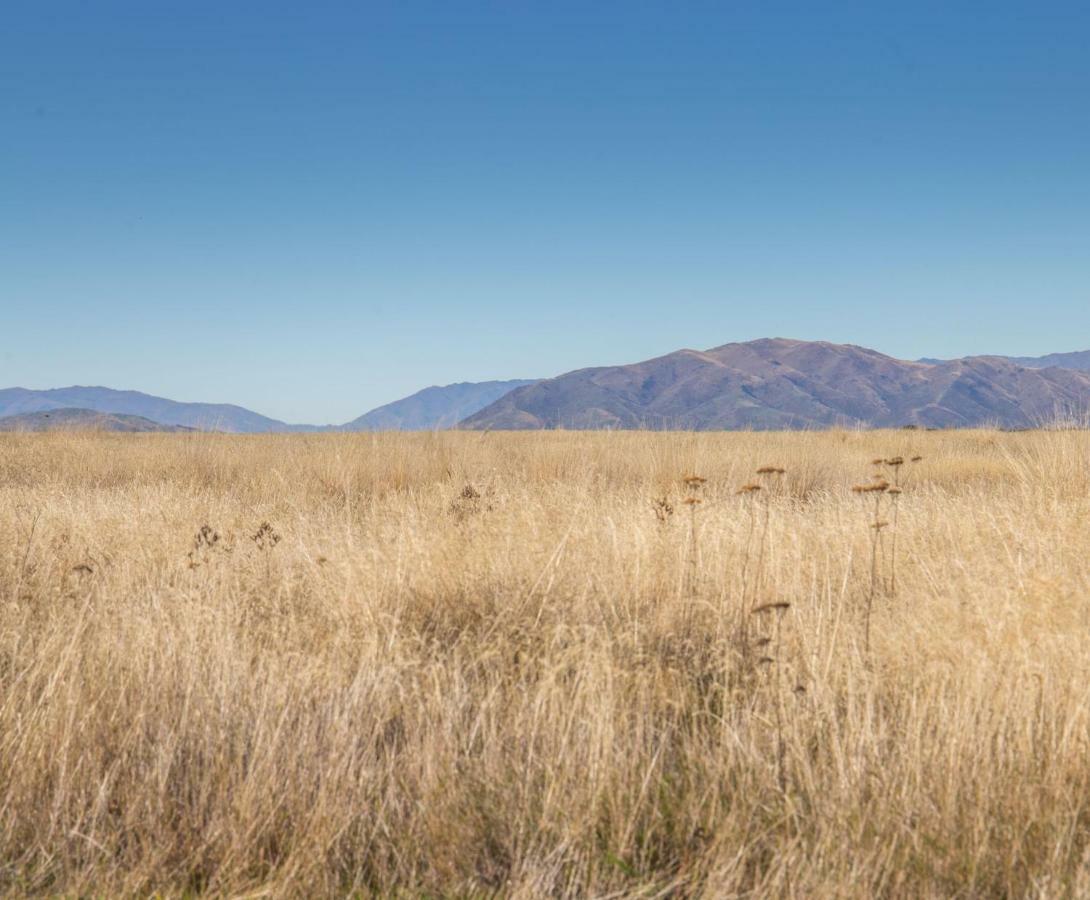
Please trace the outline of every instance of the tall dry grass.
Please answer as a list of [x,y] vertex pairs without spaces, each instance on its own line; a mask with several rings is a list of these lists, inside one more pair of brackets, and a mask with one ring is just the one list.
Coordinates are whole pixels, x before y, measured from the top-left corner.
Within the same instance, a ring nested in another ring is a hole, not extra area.
[[[1088,896],[1090,888],[1090,434],[1075,432],[839,432],[819,434],[470,434],[284,437],[7,435],[0,437],[0,889],[7,893],[332,896],[348,894],[826,896]],[[897,501],[895,592],[888,541],[874,554],[871,501],[851,492],[874,457],[922,454]],[[763,464],[787,469],[739,496]],[[864,650],[864,616],[874,581],[870,649]]]

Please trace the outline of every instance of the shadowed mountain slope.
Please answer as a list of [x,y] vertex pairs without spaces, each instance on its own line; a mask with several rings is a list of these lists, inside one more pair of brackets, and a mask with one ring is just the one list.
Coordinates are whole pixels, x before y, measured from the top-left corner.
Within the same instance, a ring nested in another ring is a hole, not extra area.
[[463,383],[429,387],[410,396],[375,409],[344,425],[342,429],[348,431],[398,430],[428,430],[454,427],[462,420],[499,399],[514,389],[537,383],[531,380],[510,380],[475,383]]
[[992,424],[1008,427],[1030,427],[1062,416],[1083,415],[1090,406],[1090,374],[1060,368],[1030,369],[997,357],[979,357],[934,364],[899,360],[859,346],[777,339],[729,344],[706,351],[683,350],[655,359],[629,365],[578,370],[516,390],[464,420],[461,427],[504,429],[562,428],[785,429],[841,425],[953,427]]

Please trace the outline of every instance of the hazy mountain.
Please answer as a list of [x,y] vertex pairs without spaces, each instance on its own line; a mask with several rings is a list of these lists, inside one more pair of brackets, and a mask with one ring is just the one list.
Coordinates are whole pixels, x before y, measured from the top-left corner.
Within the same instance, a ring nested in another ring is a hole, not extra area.
[[21,388],[0,389],[0,416],[70,408],[123,415],[140,416],[158,423],[184,426],[206,430],[247,433],[304,430],[312,430],[312,426],[293,426],[234,405],[178,402],[133,391],[120,391],[102,387],[73,387],[45,390],[29,390]]
[[183,426],[162,424],[140,416],[104,413],[86,409],[62,408],[0,417],[0,431],[31,431],[35,432],[57,430],[84,430],[122,432],[191,432],[196,430]]
[[451,427],[517,388],[537,383],[531,380],[510,380],[475,383],[466,382],[426,388],[405,398],[377,408],[342,426],[342,430],[355,431],[396,430],[431,430]]
[[[990,357],[1003,359],[1020,366],[1031,368],[1059,367],[1086,371],[1090,371],[1090,350],[1061,353],[1054,353],[1036,357],[1016,357],[1010,356]],[[948,361],[933,359],[924,359],[920,362],[933,363],[940,363]]]
[[746,343],[729,344],[706,351],[681,350],[659,358],[628,365],[579,370],[515,390],[464,420],[462,427],[480,429],[578,428],[777,429],[859,424],[880,427],[911,425],[943,427],[995,424],[1007,427],[1029,427],[1062,415],[1083,414],[1090,408],[1090,374],[1061,368],[1031,369],[994,356],[935,363],[902,361],[862,347],[781,339],[765,339]]

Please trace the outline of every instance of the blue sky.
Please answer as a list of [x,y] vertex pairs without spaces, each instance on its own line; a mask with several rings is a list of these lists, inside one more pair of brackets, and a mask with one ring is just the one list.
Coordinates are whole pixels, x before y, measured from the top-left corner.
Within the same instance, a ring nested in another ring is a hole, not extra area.
[[1030,354],[1090,348],[1090,13],[1077,3],[499,3],[61,2],[8,0],[0,14],[0,385],[105,384],[190,400],[235,402],[290,421],[339,422],[431,383],[537,376],[772,335],[859,343],[905,358],[996,352]]

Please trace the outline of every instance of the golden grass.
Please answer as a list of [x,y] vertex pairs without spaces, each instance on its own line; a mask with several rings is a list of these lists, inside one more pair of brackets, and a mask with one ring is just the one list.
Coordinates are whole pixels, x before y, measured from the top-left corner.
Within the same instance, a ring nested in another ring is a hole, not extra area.
[[[0,889],[9,894],[477,895],[936,896],[1088,896],[1090,885],[1090,436],[1086,432],[978,433],[482,434],[244,437],[204,435],[5,435],[0,438]],[[879,548],[869,652],[864,652],[864,614],[872,588],[873,500],[850,489],[872,475],[872,457],[912,456],[897,503],[895,592],[888,543]]]

